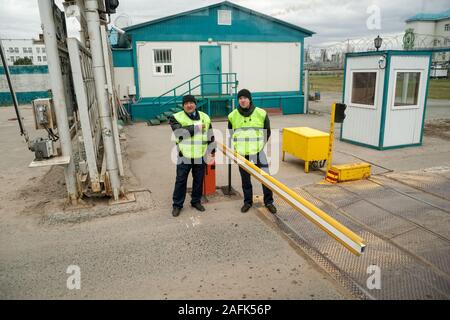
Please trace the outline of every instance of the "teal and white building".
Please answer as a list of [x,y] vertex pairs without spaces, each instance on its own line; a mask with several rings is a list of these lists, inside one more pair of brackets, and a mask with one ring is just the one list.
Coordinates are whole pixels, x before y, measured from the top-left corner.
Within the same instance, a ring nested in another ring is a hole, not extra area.
[[377,51],[353,53],[346,53],[343,95],[342,101],[348,106],[345,111],[346,117],[341,128],[341,140],[360,145],[381,150],[412,146],[420,146],[422,143],[431,60],[431,51],[416,51],[388,50],[386,51]]
[[302,90],[304,51],[304,39],[313,35],[312,31],[225,1],[220,3],[124,28],[126,33],[119,39],[119,43],[129,43],[128,47],[113,47],[113,58],[116,88],[121,98],[132,96],[135,102],[130,107],[133,120],[148,120],[172,108],[181,100],[181,96],[189,92],[197,96],[201,108],[212,116],[224,116],[230,112],[233,103],[234,93],[241,88],[247,88],[253,93],[255,105],[265,108],[277,108],[284,114],[303,114],[304,98]]

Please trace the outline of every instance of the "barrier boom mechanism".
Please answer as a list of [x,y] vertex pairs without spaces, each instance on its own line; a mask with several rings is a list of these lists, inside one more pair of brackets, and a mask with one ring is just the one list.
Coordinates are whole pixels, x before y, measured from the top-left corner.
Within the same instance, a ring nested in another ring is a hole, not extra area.
[[359,256],[363,253],[366,246],[363,239],[333,218],[328,215],[320,209],[277,180],[237,153],[221,143],[217,142],[218,147],[220,148],[224,155],[231,159],[242,168],[274,192],[276,193],[292,206],[295,210],[299,212],[354,254]]

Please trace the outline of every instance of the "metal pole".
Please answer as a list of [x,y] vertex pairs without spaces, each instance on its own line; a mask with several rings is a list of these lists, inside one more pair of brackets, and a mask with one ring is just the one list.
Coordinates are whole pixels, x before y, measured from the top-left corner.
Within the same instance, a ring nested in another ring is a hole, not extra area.
[[97,0],[85,0],[86,13],[86,17],[88,29],[90,48],[92,56],[92,65],[94,73],[94,77],[96,92],[96,96],[99,108],[99,113],[106,159],[106,168],[108,172],[114,199],[118,200],[121,189],[121,185],[115,150],[111,116],[111,109],[109,105],[103,53],[100,26],[100,20],[98,10],[98,5]]
[[307,114],[308,114],[309,110],[309,70],[305,69],[304,82],[304,113]]
[[109,96],[109,100],[112,104],[112,122],[117,163],[118,163],[119,172],[120,176],[124,176],[124,171],[121,151],[119,133],[117,120],[117,112],[116,97],[114,93],[114,78],[113,69],[110,58],[110,52],[107,41],[107,35],[105,26],[101,26],[102,45],[104,56],[107,83]]
[[28,142],[28,135],[23,125],[22,120],[19,109],[18,104],[17,98],[13,87],[10,75],[9,67],[8,67],[6,58],[4,52],[3,46],[0,39],[0,52],[1,58],[5,72],[10,92],[13,102],[15,109],[15,111],[19,125],[20,129],[20,133],[24,136],[26,142]]
[[80,41],[84,47],[88,47],[86,45],[86,20],[84,15],[85,9],[84,4],[84,0],[76,0],[75,2],[79,9],[80,17],[80,21],[79,21],[81,26],[80,35]]
[[[231,195],[231,182],[232,184],[231,178],[232,174],[231,176],[232,165],[231,161],[229,158],[228,171],[228,195],[232,196]],[[232,141],[232,137],[231,130],[228,130],[229,137],[228,138],[228,146],[231,150]],[[234,97],[233,95],[232,98],[232,112],[235,108],[235,104],[236,90],[237,90],[235,85],[234,89],[235,93]]]
[[78,194],[72,145],[67,112],[65,101],[65,96],[60,60],[56,35],[56,29],[53,14],[53,1],[45,0],[38,0],[39,10],[41,19],[46,50],[48,67],[54,108],[60,140],[62,155],[70,157],[70,162],[64,168],[65,179],[69,200],[74,204],[78,199]]

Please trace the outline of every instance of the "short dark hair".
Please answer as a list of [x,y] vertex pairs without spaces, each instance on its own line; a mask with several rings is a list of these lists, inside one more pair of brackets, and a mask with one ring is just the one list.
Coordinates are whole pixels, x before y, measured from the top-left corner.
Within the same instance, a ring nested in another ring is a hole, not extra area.
[[197,103],[195,97],[192,95],[186,95],[184,96],[183,97],[183,105],[187,102],[192,102],[197,105]]

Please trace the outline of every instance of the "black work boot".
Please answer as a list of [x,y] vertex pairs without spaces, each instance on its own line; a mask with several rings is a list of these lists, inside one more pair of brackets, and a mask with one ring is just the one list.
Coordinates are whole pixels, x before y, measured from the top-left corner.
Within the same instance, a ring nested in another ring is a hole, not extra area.
[[243,213],[246,213],[251,207],[253,205],[246,203],[245,202],[241,209],[242,214]]
[[205,210],[204,206],[200,203],[194,203],[196,204],[192,204],[190,205],[199,211],[204,212],[202,211],[206,211]]
[[267,206],[266,204],[266,208],[273,214],[275,214],[277,211],[276,207],[272,204],[268,204]]
[[172,211],[172,215],[175,217],[179,216],[180,212],[181,212],[181,208],[175,207],[174,207]]

